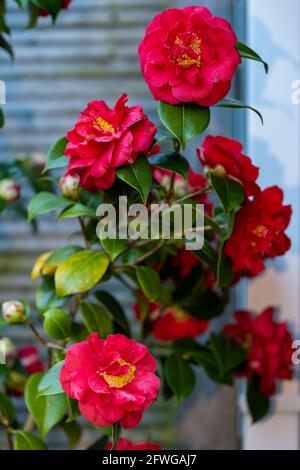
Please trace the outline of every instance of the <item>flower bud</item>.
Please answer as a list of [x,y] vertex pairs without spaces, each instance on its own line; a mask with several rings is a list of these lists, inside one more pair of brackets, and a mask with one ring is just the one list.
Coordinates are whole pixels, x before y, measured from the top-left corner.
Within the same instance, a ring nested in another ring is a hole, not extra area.
[[4,201],[8,203],[15,202],[20,196],[20,187],[18,183],[12,180],[8,179],[4,179],[0,181],[0,197],[5,200]]
[[79,175],[75,174],[72,175],[67,173],[60,179],[59,185],[63,195],[67,197],[72,199],[76,199],[77,198],[80,179]]
[[31,162],[35,167],[38,171],[42,172],[45,166],[46,161],[44,153],[34,152],[31,155]]
[[7,301],[2,304],[2,314],[5,321],[12,324],[17,324],[24,323],[26,320],[25,309],[24,304],[18,301]]
[[15,396],[22,396],[24,392],[27,379],[27,377],[18,371],[13,370],[8,372],[5,383],[9,393]]
[[222,165],[219,164],[215,166],[214,169],[210,170],[213,174],[219,177],[226,177],[227,173],[225,169]]

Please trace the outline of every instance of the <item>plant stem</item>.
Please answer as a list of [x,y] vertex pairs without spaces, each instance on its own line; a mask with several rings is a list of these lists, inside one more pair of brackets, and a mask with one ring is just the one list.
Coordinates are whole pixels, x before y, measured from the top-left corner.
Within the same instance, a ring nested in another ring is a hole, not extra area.
[[29,327],[32,331],[34,335],[38,340],[41,343],[46,347],[48,347],[48,343],[46,339],[42,337],[33,324],[29,319],[27,322],[27,323]]
[[112,427],[112,450],[115,450],[118,444],[121,429],[120,422],[116,422]]
[[210,186],[207,186],[203,188],[188,194],[181,198],[173,202],[175,203],[179,203],[184,201],[185,200],[198,196],[205,194],[211,190]]
[[90,240],[89,242],[86,232],[86,228],[83,219],[80,217],[78,217],[79,222],[81,227],[82,234],[84,239],[85,245],[87,249],[90,249],[91,247]]
[[145,254],[138,259],[131,263],[130,263],[119,265],[116,266],[115,269],[120,270],[122,270],[128,268],[134,267],[139,264],[140,264],[144,261],[149,257],[153,255],[163,247],[165,243],[163,242],[161,242],[161,243]]
[[12,435],[11,430],[10,428],[6,428],[6,434],[8,446],[9,450],[14,450],[14,444]]

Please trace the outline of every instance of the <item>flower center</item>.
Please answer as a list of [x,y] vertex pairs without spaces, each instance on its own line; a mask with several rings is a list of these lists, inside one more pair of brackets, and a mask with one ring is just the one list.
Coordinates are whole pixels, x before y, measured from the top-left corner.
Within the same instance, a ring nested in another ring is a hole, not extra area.
[[202,57],[201,48],[201,40],[194,32],[189,39],[183,39],[178,36],[176,37],[174,50],[175,62],[183,68],[188,68],[193,65],[200,66]]
[[121,365],[125,366],[129,366],[129,370],[127,374],[121,375],[111,375],[106,373],[108,372],[104,372],[100,373],[100,374],[109,386],[110,387],[119,388],[117,389],[122,388],[132,381],[134,377],[136,368],[135,366],[129,363],[122,359],[118,359],[118,363]]
[[264,235],[264,231],[265,233],[266,227],[264,225],[260,225],[256,227],[253,231],[254,234],[259,237],[263,237]]
[[115,129],[114,128],[111,124],[101,117],[97,117],[94,121],[93,123],[93,127],[99,130],[113,134],[115,133]]

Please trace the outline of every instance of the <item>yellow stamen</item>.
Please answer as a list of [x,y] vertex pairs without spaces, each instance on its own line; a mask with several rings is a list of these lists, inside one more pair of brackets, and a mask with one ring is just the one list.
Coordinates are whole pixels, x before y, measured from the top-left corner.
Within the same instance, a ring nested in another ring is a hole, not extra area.
[[[200,38],[194,34],[193,33],[191,42],[188,47],[193,53],[197,55],[197,57],[192,57],[187,53],[185,52],[175,59],[176,61],[181,67],[186,68],[190,67],[192,65],[196,65],[198,68],[201,64],[201,42],[202,42]],[[178,36],[175,41],[175,44],[181,47],[184,47],[184,43]]]
[[114,134],[115,133],[115,129],[114,128],[111,124],[101,117],[97,117],[99,118],[96,118],[93,124],[93,126],[97,129]]
[[260,225],[256,227],[257,228],[253,230],[253,232],[256,236],[261,237],[263,236],[264,232],[266,229],[267,228],[263,225]]
[[122,359],[118,359],[118,363],[121,365],[126,365],[130,367],[130,369],[128,373],[120,376],[107,374],[107,372],[104,372],[100,373],[100,374],[109,386],[110,387],[119,388],[117,389],[122,388],[132,381],[134,377],[136,369],[136,368],[133,364],[128,363]]

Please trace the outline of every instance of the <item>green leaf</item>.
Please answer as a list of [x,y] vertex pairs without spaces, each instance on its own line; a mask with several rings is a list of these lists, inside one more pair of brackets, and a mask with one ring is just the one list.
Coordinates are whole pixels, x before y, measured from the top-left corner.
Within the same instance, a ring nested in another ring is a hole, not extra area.
[[226,214],[237,208],[241,205],[245,198],[245,194],[242,185],[238,182],[234,180],[220,176],[215,175],[212,171],[209,174],[209,179],[213,188],[221,202],[223,207]]
[[59,394],[64,393],[60,381],[60,372],[63,365],[65,361],[60,361],[51,368],[45,372],[44,376],[39,384],[38,389],[39,396],[46,395],[55,395]]
[[0,423],[1,423],[5,426],[6,426],[14,424],[16,416],[15,413],[15,409],[13,404],[10,398],[0,390]]
[[45,276],[45,274],[56,272],[55,271],[61,263],[67,259],[72,255],[82,250],[82,249],[83,248],[78,245],[72,245],[70,246],[64,247],[55,251],[54,253],[47,258],[42,268],[42,272]]
[[109,265],[109,259],[105,253],[89,250],[83,250],[77,253],[76,253],[63,262],[56,271],[55,276],[55,283],[57,295],[60,297],[68,295],[87,291],[96,285],[105,274]]
[[224,375],[220,374],[219,366],[215,357],[212,351],[206,348],[202,348],[196,351],[189,352],[189,360],[193,361],[204,369],[209,378],[216,383],[231,386],[233,385],[233,377],[231,372]]
[[71,421],[73,422],[67,422],[59,424],[61,428],[65,433],[68,438],[69,442],[69,446],[72,450],[78,443],[80,439],[82,434],[82,430],[80,424],[75,421]]
[[67,397],[69,415],[66,421],[66,423],[72,422],[78,418],[81,414],[79,410],[78,401],[70,398],[71,397]]
[[68,165],[69,160],[68,158],[64,156],[65,149],[68,142],[66,138],[62,137],[53,144],[50,148],[47,155],[46,159],[46,163],[42,173],[43,174],[47,171],[51,169],[67,167]]
[[264,67],[266,74],[268,74],[269,68],[269,67],[268,63],[263,60],[261,56],[260,56],[252,49],[246,45],[238,41],[235,45],[235,48],[240,52],[240,56],[243,58],[252,60],[260,62],[264,65]]
[[113,261],[122,253],[127,249],[128,245],[127,240],[105,238],[107,239],[102,239],[100,240],[101,244],[106,252],[109,256],[111,260],[112,261]]
[[149,164],[147,158],[142,155],[140,155],[137,160],[133,164],[120,167],[116,171],[118,178],[124,182],[138,191],[144,203],[146,203],[148,198],[149,193],[152,185],[152,172]]
[[150,267],[140,266],[136,266],[136,274],[139,285],[146,296],[149,300],[149,301],[153,302],[158,299],[161,291],[161,283],[160,278],[158,274],[155,270]]
[[224,245],[225,244],[221,243],[217,265],[217,279],[218,287],[221,287],[220,288],[229,286],[232,282],[234,278],[234,273],[232,272],[231,265],[232,267],[231,259],[225,255],[224,250]]
[[119,438],[121,433],[121,427],[120,422],[117,422],[113,424],[112,429],[112,449],[115,449],[118,443]]
[[107,311],[105,308],[99,305],[88,302],[85,302],[80,305],[80,310],[83,321],[89,333],[98,332],[102,338],[106,338],[110,334],[114,332],[113,324]]
[[0,33],[0,48],[1,48],[7,52],[10,55],[11,59],[14,59],[14,54],[13,50],[11,46],[5,38],[3,34]]
[[269,398],[261,394],[260,389],[260,378],[257,374],[253,374],[253,375],[249,381],[247,387],[247,401],[250,413],[252,417],[253,423],[255,423],[260,420],[266,416],[269,410],[270,406],[270,402]]
[[43,376],[42,372],[33,375],[28,379],[25,390],[25,403],[33,418],[43,438],[58,422],[59,422],[67,412],[68,406],[67,398],[65,394],[52,395],[46,396],[39,396],[38,388]]
[[187,178],[189,169],[189,163],[187,159],[183,156],[176,152],[165,152],[153,156],[148,159],[149,163],[154,166],[182,175],[185,178]]
[[98,301],[106,308],[113,318],[116,323],[121,327],[128,336],[130,336],[130,328],[124,310],[120,304],[112,295],[105,291],[97,290],[94,294]]
[[203,133],[209,125],[210,119],[210,109],[207,107],[202,107],[194,104],[184,103],[173,106],[163,102],[158,102],[158,114],[162,124],[179,140],[184,150],[190,139]]
[[265,123],[264,122],[262,114],[256,109],[238,100],[236,100],[231,98],[227,98],[223,100],[214,105],[216,107],[234,109],[247,109],[251,110],[256,113],[259,117],[263,125]]
[[78,203],[77,203],[71,206],[66,209],[65,209],[59,214],[58,219],[62,219],[78,217],[87,217],[96,218],[96,215],[94,210],[82,204]]
[[190,365],[175,355],[172,355],[167,358],[165,365],[164,371],[167,382],[169,386],[176,396],[179,403],[186,398],[193,392],[196,382],[196,377],[194,371]]
[[94,451],[105,450],[109,440],[109,436],[105,435],[103,436],[102,436],[90,446],[85,450]]
[[214,318],[218,317],[223,314],[224,308],[227,304],[228,300],[226,295],[222,295],[210,289],[202,289],[196,286],[191,295],[182,301],[179,305],[182,309],[191,315],[199,319],[206,320],[210,320]]
[[212,334],[209,343],[211,349],[218,365],[219,372],[220,378],[224,377],[227,373],[232,371],[242,364],[246,360],[247,354],[247,350],[241,347],[229,339],[229,337],[224,333],[217,334],[219,335]]
[[5,121],[5,119],[4,114],[2,109],[0,107],[0,129],[3,128]]
[[69,336],[71,329],[71,320],[69,316],[62,310],[58,309],[51,309],[46,311],[44,315],[44,321],[43,325],[46,333],[50,338],[57,340],[65,340]]
[[46,10],[52,17],[54,21],[55,20],[62,6],[62,0],[31,0],[32,3],[40,9]]
[[35,298],[37,310],[42,314],[51,308],[58,308],[62,307],[69,301],[71,297],[60,297],[60,298],[56,296],[54,281],[53,277],[46,276],[41,283],[37,288]]
[[40,215],[45,214],[56,210],[65,208],[71,205],[72,203],[70,200],[56,195],[52,193],[43,191],[39,193],[31,199],[28,208],[28,218],[30,222],[34,217]]
[[13,432],[14,436],[14,450],[47,450],[47,447],[43,440],[37,436],[32,433],[23,431],[21,430],[17,430]]

